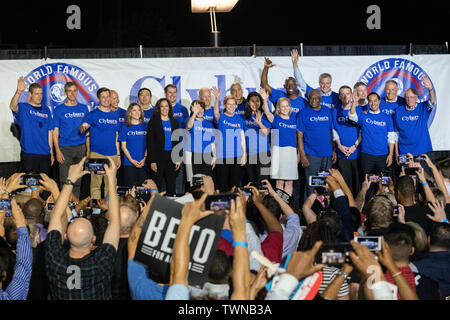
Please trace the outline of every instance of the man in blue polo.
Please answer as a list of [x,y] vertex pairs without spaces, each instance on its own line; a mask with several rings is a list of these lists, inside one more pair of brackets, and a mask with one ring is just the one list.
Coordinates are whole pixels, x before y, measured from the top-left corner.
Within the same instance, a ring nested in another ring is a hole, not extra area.
[[368,95],[369,107],[367,114],[363,113],[361,109],[356,108],[358,101],[354,100],[348,116],[351,121],[353,121],[361,126],[362,141],[361,152],[361,166],[363,177],[367,174],[379,174],[392,165],[396,136],[394,130],[391,116],[380,111],[380,97],[377,93],[373,92]]
[[398,133],[398,144],[399,154],[402,155],[409,153],[416,155],[427,153],[433,150],[428,127],[428,120],[436,102],[436,96],[431,82],[428,78],[424,77],[422,81],[424,86],[429,90],[429,99],[425,102],[418,102],[418,94],[416,90],[412,88],[406,90],[405,95],[406,104],[398,107],[396,110],[394,117],[394,123],[396,130]]
[[[56,156],[59,166],[60,186],[64,184],[67,178],[69,167],[80,162],[82,158],[86,156],[86,136],[85,132],[79,133],[79,126],[83,123],[89,112],[88,106],[77,102],[77,98],[78,90],[77,85],[73,82],[67,82],[64,87],[65,93],[67,98],[65,102],[55,108],[53,120],[53,139]],[[73,193],[79,199],[81,180],[75,182]]]
[[[322,73],[319,77],[319,90],[321,94],[321,105],[325,107],[332,108],[339,104],[339,95],[335,92],[331,90],[332,76],[328,73]],[[293,65],[294,72],[294,76],[299,86],[306,97],[313,88],[308,85],[304,79],[300,70],[298,66],[298,52],[295,48],[291,52],[291,57]]]
[[19,103],[19,98],[21,94],[28,87],[23,76],[18,79],[17,89],[10,103],[10,109],[15,115],[17,122],[21,129],[20,143],[21,147],[21,160],[22,172],[33,172],[50,174],[50,168],[54,161],[53,152],[52,117],[50,109],[46,106],[41,104],[42,100],[42,86],[38,83],[34,83],[29,86],[29,103]]
[[297,133],[299,150],[302,167],[305,168],[305,199],[314,191],[314,187],[309,186],[309,176],[315,176],[318,171],[328,171],[331,167],[336,155],[333,149],[332,136],[332,115],[330,109],[321,105],[321,94],[319,90],[315,89],[308,93],[309,106],[300,111],[297,118]]

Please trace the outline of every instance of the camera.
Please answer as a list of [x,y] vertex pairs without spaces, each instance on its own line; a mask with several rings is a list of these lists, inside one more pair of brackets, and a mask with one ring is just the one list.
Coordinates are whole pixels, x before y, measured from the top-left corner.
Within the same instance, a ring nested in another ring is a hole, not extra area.
[[413,160],[414,162],[418,162],[425,161],[425,157],[421,155],[416,155],[418,156],[413,156]]
[[0,199],[0,210],[6,211],[5,212],[5,217],[10,217],[11,215],[11,199]]
[[351,263],[350,259],[349,254],[352,249],[351,245],[348,243],[336,243],[334,244],[323,244],[321,248],[316,256],[316,263],[321,264],[326,264],[327,266],[331,266],[339,268],[345,263]]
[[402,164],[406,164],[408,162],[408,158],[407,155],[399,155],[398,157],[398,161],[400,165]]
[[399,206],[397,205],[395,205],[393,209],[393,215],[396,216],[399,214]]
[[370,182],[377,182],[379,181],[381,177],[377,175],[371,175],[368,177]]
[[267,190],[267,188],[264,183],[260,182],[252,182],[251,181],[250,186],[252,186],[259,190]]
[[119,186],[117,189],[117,193],[119,196],[123,196],[126,195],[127,191],[130,190],[130,187],[124,186]]
[[252,195],[252,188],[246,187],[245,187],[241,188],[241,189],[245,196],[251,197]]
[[192,179],[192,186],[199,187],[201,187],[203,184],[203,176],[194,176]]
[[86,170],[92,172],[96,174],[102,174],[105,172],[104,165],[109,163],[109,160],[105,158],[94,159],[92,158],[87,158],[84,165],[84,170]]
[[405,175],[412,176],[410,177],[416,178],[417,176],[417,172],[419,168],[417,167],[406,167],[408,168],[404,168]]
[[146,188],[141,186],[137,186],[135,189],[135,196],[139,201],[143,201],[147,203],[150,200],[151,196],[151,189]]
[[205,201],[205,208],[206,210],[219,211],[230,210],[231,206],[231,200],[235,200],[236,198],[236,194],[226,193],[221,193],[223,194],[213,195],[208,195]]
[[381,181],[383,185],[387,185],[389,181],[389,176],[382,176],[381,179]]
[[353,240],[359,243],[368,247],[369,251],[380,251],[382,250],[381,243],[381,237],[379,236],[355,236]]
[[54,209],[55,203],[53,203],[49,202],[48,204],[47,202],[47,211],[52,211]]
[[326,176],[310,176],[309,179],[309,185],[315,187],[323,187],[327,186],[326,180]]
[[26,174],[20,177],[20,184],[28,186],[28,187],[33,186],[39,186],[41,185],[39,181],[41,178],[42,177],[38,174]]

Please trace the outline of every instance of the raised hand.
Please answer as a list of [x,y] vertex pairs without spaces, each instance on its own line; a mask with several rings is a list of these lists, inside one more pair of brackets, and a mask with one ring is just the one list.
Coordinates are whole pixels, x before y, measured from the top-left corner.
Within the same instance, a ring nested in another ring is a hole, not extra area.
[[265,59],[264,66],[266,68],[271,68],[275,66],[269,58],[265,57],[263,58]]
[[429,89],[429,90],[433,88],[432,84],[429,78],[427,77],[423,77],[422,82],[425,88]]
[[297,49],[293,49],[292,51],[291,49],[291,59],[293,64],[296,65],[297,65],[299,57],[298,52],[298,50]]
[[259,92],[264,101],[267,101],[269,96],[267,91],[265,90],[267,89],[261,88]]
[[21,77],[19,77],[17,85],[17,91],[20,91],[21,92],[26,90],[28,86],[28,84],[26,84],[25,79],[22,75]]
[[68,179],[73,182],[75,182],[84,175],[89,173],[89,171],[85,170],[83,170],[86,157],[85,157],[77,164],[71,165],[69,168]]
[[212,88],[213,95],[214,95],[216,99],[219,99],[220,98],[221,90],[222,89],[217,89],[216,85],[215,87],[214,85]]
[[433,216],[429,214],[427,214],[427,217],[431,220],[435,222],[443,222],[446,218],[445,205],[442,201],[438,201],[434,203],[428,203],[428,207],[432,210],[433,214]]

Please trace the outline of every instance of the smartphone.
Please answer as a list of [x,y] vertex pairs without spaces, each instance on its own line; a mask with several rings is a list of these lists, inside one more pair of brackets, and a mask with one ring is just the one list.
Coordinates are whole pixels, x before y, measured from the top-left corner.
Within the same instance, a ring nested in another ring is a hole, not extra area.
[[93,159],[94,158],[89,158],[85,160],[84,170],[90,171],[96,174],[103,174],[105,170],[104,167],[104,165],[109,163],[109,160],[105,158]]
[[201,177],[193,177],[192,180],[192,186],[196,186],[199,187],[203,185],[203,176],[199,176]]
[[380,178],[380,176],[376,175],[373,175],[369,176],[369,181],[372,182],[378,182]]
[[47,202],[47,211],[52,211],[54,209],[55,203],[53,203],[49,202],[48,204]]
[[124,196],[127,192],[127,191],[131,189],[130,187],[124,186],[119,186],[117,189],[117,194],[120,196]]
[[387,185],[389,181],[389,176],[382,176],[381,179],[383,185]]
[[414,162],[418,162],[425,161],[425,157],[421,155],[416,155],[418,156],[413,156],[413,160]]
[[39,186],[41,185],[39,181],[41,178],[42,177],[38,174],[26,174],[22,176],[21,177],[20,183],[21,185],[32,186]]
[[330,176],[330,173],[327,171],[319,171],[321,172],[317,172],[316,175],[317,176],[323,177]]
[[405,175],[408,175],[414,178],[418,177],[417,176],[417,172],[419,168],[415,167],[406,167],[408,168],[404,168]]
[[316,256],[316,263],[321,264],[326,264],[327,266],[331,266],[339,268],[345,263],[350,263],[350,259],[349,254],[352,249],[351,245],[348,243],[336,243],[332,244],[323,244]]
[[326,177],[318,176],[310,176],[309,179],[309,185],[315,187],[323,187],[327,185],[326,181]]
[[393,215],[396,216],[399,214],[399,206],[397,205],[395,205],[393,209]]
[[405,164],[408,162],[408,158],[407,155],[400,155],[399,154],[398,159],[399,164]]
[[381,244],[382,246],[381,240],[381,236],[355,236],[353,240],[359,243],[368,247],[369,251],[381,251],[382,249]]
[[11,199],[0,199],[0,210],[6,211],[5,212],[5,217],[10,217],[11,215]]
[[252,195],[252,188],[244,187],[240,189],[243,191],[243,192],[245,196],[251,197]]
[[230,210],[231,206],[231,200],[235,200],[236,198],[236,194],[230,193],[221,193],[223,194],[213,195],[208,195],[205,201],[205,208],[206,210],[219,211]]
[[147,202],[150,200],[151,196],[151,189],[146,188],[141,186],[137,186],[135,189],[135,194],[137,200]]
[[267,188],[264,183],[260,182],[252,182],[251,181],[250,186],[252,186],[258,189],[259,190],[267,190]]

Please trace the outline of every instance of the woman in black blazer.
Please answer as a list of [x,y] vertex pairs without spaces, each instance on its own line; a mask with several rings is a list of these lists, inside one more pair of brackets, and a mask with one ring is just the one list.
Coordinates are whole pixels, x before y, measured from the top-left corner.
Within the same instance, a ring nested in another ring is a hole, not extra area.
[[176,171],[180,168],[181,162],[180,155],[174,154],[172,159],[172,151],[180,141],[172,141],[172,134],[178,127],[178,121],[174,119],[172,106],[166,98],[160,98],[157,102],[154,108],[152,119],[149,121],[147,129],[147,153],[151,169],[153,172],[154,180],[160,190],[164,178],[166,185],[166,194],[170,196],[175,194]]

